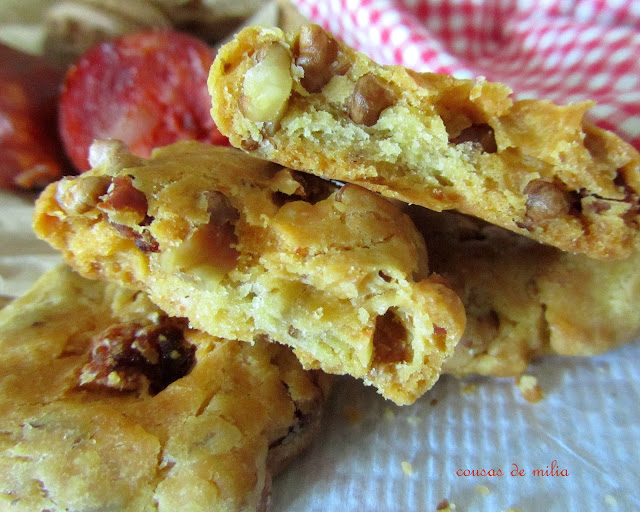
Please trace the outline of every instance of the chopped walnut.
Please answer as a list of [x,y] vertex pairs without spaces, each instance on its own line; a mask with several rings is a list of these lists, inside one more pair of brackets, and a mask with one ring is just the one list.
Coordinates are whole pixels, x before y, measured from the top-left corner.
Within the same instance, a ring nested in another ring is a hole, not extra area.
[[528,183],[524,190],[524,194],[527,196],[526,203],[526,215],[532,222],[541,222],[559,217],[568,214],[571,210],[573,203],[571,196],[567,190],[561,184],[553,183],[540,179],[536,179]]
[[196,244],[196,248],[206,257],[206,262],[224,270],[229,270],[236,267],[239,254],[235,247],[238,241],[234,226],[240,217],[239,212],[225,195],[217,191],[209,191],[205,193],[208,203],[208,211],[210,215],[210,222],[193,234],[193,239]]
[[[157,241],[148,230],[137,231],[133,228],[122,224],[112,223],[111,224],[122,236],[133,240],[136,247],[140,250],[147,253],[150,252],[159,252],[159,245]],[[150,221],[146,221],[142,224],[148,223]]]
[[289,326],[288,331],[287,331],[289,335],[290,336],[294,338],[299,338],[301,333],[299,329],[298,329],[293,326]]
[[232,224],[218,226],[211,220],[209,223],[202,225],[185,239],[182,244],[164,253],[168,267],[181,271],[199,269],[220,276],[236,267],[240,253],[234,248],[238,241]]
[[210,221],[219,226],[226,224],[234,224],[239,218],[239,212],[231,203],[227,196],[218,191],[206,191],[204,194],[207,201],[207,209],[210,216]]
[[583,143],[585,147],[590,154],[594,159],[601,159],[607,154],[606,143],[605,139],[600,135],[596,132],[592,130],[587,127],[583,127],[585,128],[584,133],[585,133]]
[[320,92],[329,81],[337,74],[344,74],[347,69],[339,58],[340,54],[338,42],[318,25],[305,25],[300,28],[298,44],[298,55],[295,63],[304,70],[304,76],[301,80],[301,84],[308,92],[315,93]]
[[372,126],[377,123],[382,111],[394,104],[395,98],[393,94],[382,82],[379,78],[372,74],[368,73],[359,78],[355,85],[353,93],[349,100],[348,109],[350,118],[357,124],[362,124],[366,126]]
[[156,394],[178,379],[186,375],[195,363],[195,347],[186,341],[184,337],[186,322],[180,319],[172,319],[162,316],[157,323],[147,324],[131,322],[114,325],[93,338],[89,361],[82,368],[80,378],[80,386],[98,389],[105,388],[120,391],[141,391],[148,385],[149,393]]
[[624,169],[621,168],[617,170],[615,179],[614,180],[614,184],[618,187],[624,192],[625,196],[624,200],[628,202],[632,202],[634,196],[638,196],[636,192],[633,188],[627,181],[625,174]]
[[66,212],[76,214],[82,214],[87,212],[96,207],[99,202],[101,196],[105,195],[112,181],[111,177],[107,176],[85,176],[79,179],[63,179],[58,182],[56,190],[56,199],[58,203]]
[[151,225],[153,218],[147,215],[148,205],[147,199],[144,193],[134,187],[131,176],[124,175],[115,177],[102,202],[98,204],[98,208],[106,214],[108,221],[123,237],[131,239],[142,252],[159,252],[158,243],[147,229],[139,229]]
[[131,226],[142,223],[147,216],[148,203],[145,194],[133,186],[132,177],[125,175],[114,177],[112,184],[108,189],[105,199],[97,206],[103,211],[108,214],[110,220],[117,223]]
[[277,42],[273,42],[257,51],[256,56],[257,63],[245,73],[243,83],[242,94],[239,105],[242,112],[249,120],[256,122],[267,122],[276,123],[281,119],[288,104],[293,85],[293,80],[290,69],[291,57],[289,50]]
[[272,202],[278,206],[281,206],[289,202],[302,200],[311,204],[314,204],[327,198],[336,190],[336,186],[329,181],[297,171],[291,171],[291,178],[300,184],[294,192],[289,194],[281,191],[277,191],[272,194]]
[[243,140],[241,142],[241,147],[244,151],[251,152],[257,150],[260,146],[260,144],[256,141],[250,138],[249,139]]
[[235,232],[235,226],[240,216],[239,212],[225,195],[217,191],[206,191],[204,195],[208,204],[207,208],[210,216],[209,222],[196,226],[180,245],[165,251],[164,255],[166,264],[178,271],[206,267],[206,272],[212,272],[218,275],[229,271],[236,267],[240,254],[236,248],[238,238]]
[[383,364],[394,364],[411,361],[413,357],[413,351],[410,343],[408,337],[407,329],[395,311],[389,309],[385,314],[377,317],[375,327],[373,338],[373,365],[376,366]]
[[448,332],[447,332],[446,328],[441,327],[434,324],[434,335],[433,333],[434,344],[437,349],[443,352],[446,351],[446,344],[447,336]]
[[391,277],[382,271],[380,271],[379,270],[378,275],[383,281],[388,283],[392,281],[392,277]]
[[495,153],[497,148],[494,131],[492,127],[486,124],[474,124],[461,131],[459,135],[451,140],[452,143],[457,144],[468,142],[476,144],[486,153]]
[[205,264],[210,265],[223,271],[228,271],[236,267],[239,256],[239,252],[234,248],[238,241],[233,224],[227,223],[220,226],[212,219],[209,223],[203,226],[196,231],[191,238],[192,246],[194,250],[200,251],[200,264]]

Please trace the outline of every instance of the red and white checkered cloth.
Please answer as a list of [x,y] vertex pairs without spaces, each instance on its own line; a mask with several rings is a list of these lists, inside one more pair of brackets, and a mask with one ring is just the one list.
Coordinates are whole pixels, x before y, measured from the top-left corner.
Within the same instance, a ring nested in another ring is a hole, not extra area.
[[330,31],[346,43],[381,63],[402,65],[416,70],[448,73],[460,77],[484,76],[489,80],[502,82],[513,88],[515,98],[544,98],[562,104],[591,99],[598,103],[590,112],[590,118],[603,128],[616,132],[640,150],[640,0],[293,0],[302,14]]

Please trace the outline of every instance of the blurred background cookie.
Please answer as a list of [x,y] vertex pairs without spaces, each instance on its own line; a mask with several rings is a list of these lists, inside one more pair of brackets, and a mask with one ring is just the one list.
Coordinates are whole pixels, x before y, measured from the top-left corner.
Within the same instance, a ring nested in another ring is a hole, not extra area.
[[100,282],[83,279],[62,265],[44,274],[31,290],[0,312],[0,346],[3,356],[0,366],[0,490],[0,506],[25,510],[116,510],[120,511],[165,510],[268,510],[272,478],[308,445],[318,427],[329,384],[325,374],[304,371],[289,349],[264,342],[253,345],[211,337],[188,328],[184,320],[166,317],[144,294]]

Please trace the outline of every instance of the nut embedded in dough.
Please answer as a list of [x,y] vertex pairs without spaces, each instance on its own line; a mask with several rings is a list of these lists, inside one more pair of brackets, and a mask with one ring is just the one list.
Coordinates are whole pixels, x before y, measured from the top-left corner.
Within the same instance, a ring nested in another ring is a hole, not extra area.
[[291,55],[285,47],[278,43],[272,43],[257,52],[258,63],[248,70],[244,78],[240,107],[244,115],[253,122],[276,123],[283,115],[291,93],[293,82],[290,69],[291,63]]
[[360,78],[355,84],[354,90],[349,103],[349,116],[355,123],[367,126],[373,126],[378,120],[383,110],[393,105],[394,101],[393,93],[373,74],[369,73]]
[[90,179],[80,182],[67,179],[60,180],[57,185],[56,198],[61,207],[66,211],[81,214],[88,211],[96,206],[100,196],[104,195],[111,184],[111,178],[104,176],[95,176]]
[[300,66],[304,71],[304,77],[300,80],[301,84],[308,92],[315,93],[321,91],[324,86],[329,82],[334,75],[335,71],[335,67],[339,54],[339,48],[338,44],[334,38],[317,25],[305,25],[301,27],[298,40],[298,55],[296,59],[296,65]]

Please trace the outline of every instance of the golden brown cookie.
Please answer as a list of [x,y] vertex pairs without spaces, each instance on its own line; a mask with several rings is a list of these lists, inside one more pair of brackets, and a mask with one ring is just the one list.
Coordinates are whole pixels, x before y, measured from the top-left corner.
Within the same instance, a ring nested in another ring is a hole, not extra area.
[[390,202],[376,194],[354,185],[339,187],[317,177],[296,172],[246,155],[238,150],[185,141],[156,151],[149,161],[134,157],[118,144],[107,144],[104,155],[98,156],[100,145],[93,146],[94,160],[102,160],[90,173],[61,181],[46,190],[37,202],[34,224],[36,234],[64,253],[65,259],[85,276],[106,278],[147,291],[153,300],[170,315],[187,317],[193,326],[215,336],[252,342],[263,339],[291,345],[306,368],[320,368],[331,373],[350,374],[376,386],[384,396],[398,403],[410,403],[431,387],[439,375],[442,361],[450,355],[464,328],[464,312],[460,300],[438,276],[428,274],[425,243],[409,218]]
[[534,358],[547,354],[590,356],[601,353],[637,338],[640,334],[640,310],[637,306],[640,296],[640,250],[625,260],[599,261],[584,256],[565,253],[474,218],[451,212],[436,213],[420,207],[413,207],[408,211],[430,246],[430,267],[447,279],[463,300],[467,314],[467,323],[465,332],[452,357],[445,362],[443,371],[460,376],[472,373],[501,376],[520,375]]
[[254,344],[219,339],[187,328],[185,319],[169,318],[141,292],[83,278],[63,266],[45,273],[29,292],[0,311],[0,504],[1,510],[73,510],[164,511],[189,510],[266,511],[272,476],[307,445],[318,425],[329,382],[325,374],[304,371],[288,347],[258,341]]
[[512,101],[508,87],[483,80],[464,80],[445,75],[414,72],[405,68],[379,65],[333,38],[316,25],[305,25],[296,33],[287,34],[276,28],[248,27],[220,49],[210,73],[209,86],[213,101],[212,114],[220,130],[229,137],[232,144],[252,154],[303,171],[338,180],[355,183],[385,195],[437,211],[455,209],[564,250],[600,259],[623,258],[631,254],[639,229],[640,156],[628,143],[584,121],[591,102],[560,106],[541,100]]

